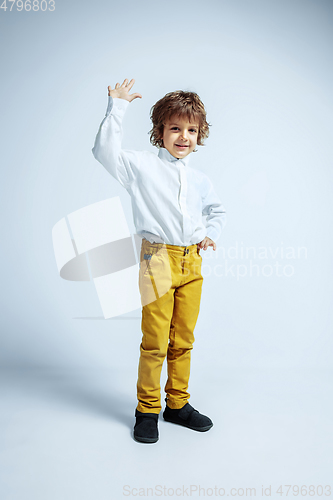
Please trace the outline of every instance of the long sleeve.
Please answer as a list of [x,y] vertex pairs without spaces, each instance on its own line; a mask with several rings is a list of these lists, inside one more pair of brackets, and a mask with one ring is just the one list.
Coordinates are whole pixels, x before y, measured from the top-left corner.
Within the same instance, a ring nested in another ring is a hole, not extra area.
[[138,161],[138,156],[135,151],[127,151],[121,149],[122,133],[122,120],[125,112],[129,104],[126,100],[109,96],[107,110],[104,118],[99,128],[92,151],[93,155],[120,184],[127,189],[131,183],[135,175],[135,171]]
[[202,200],[202,215],[207,215],[206,224],[207,236],[215,242],[219,239],[222,231],[226,224],[226,211],[221,202],[214,189],[212,182],[206,177],[205,187]]

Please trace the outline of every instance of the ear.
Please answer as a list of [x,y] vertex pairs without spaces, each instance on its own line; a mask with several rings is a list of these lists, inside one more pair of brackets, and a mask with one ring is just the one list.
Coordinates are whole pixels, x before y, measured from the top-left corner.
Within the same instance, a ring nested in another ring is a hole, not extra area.
[[164,129],[164,125],[163,123],[159,131],[158,132],[158,141],[159,139],[162,143],[162,147],[164,147],[163,141]]

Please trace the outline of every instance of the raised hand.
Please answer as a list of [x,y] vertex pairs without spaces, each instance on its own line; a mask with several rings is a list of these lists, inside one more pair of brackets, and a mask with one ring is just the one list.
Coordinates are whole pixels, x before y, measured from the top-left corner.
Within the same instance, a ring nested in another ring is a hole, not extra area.
[[136,98],[142,98],[142,95],[138,93],[130,94],[129,93],[135,82],[134,78],[129,81],[126,78],[122,84],[116,83],[115,87],[113,90],[110,85],[109,87],[108,85],[108,95],[113,97],[114,98],[119,98],[124,99],[130,102]]

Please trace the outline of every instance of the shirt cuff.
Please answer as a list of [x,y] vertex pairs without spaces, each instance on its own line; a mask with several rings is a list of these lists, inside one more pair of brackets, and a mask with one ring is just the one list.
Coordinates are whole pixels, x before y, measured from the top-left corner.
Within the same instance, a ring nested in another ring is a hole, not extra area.
[[219,238],[221,233],[218,232],[215,228],[211,227],[207,227],[207,232],[206,236],[212,240],[216,243]]
[[119,98],[113,98],[112,96],[108,96],[108,103],[106,112],[106,116],[109,116],[113,109],[113,114],[119,114],[118,111],[122,114],[125,112],[129,104],[129,101]]

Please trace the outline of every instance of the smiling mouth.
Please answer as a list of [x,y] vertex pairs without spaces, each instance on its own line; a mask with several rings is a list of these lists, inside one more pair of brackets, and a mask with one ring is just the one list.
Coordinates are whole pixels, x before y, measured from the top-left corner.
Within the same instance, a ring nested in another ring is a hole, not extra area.
[[185,148],[189,146],[187,145],[183,145],[175,144],[176,147]]

